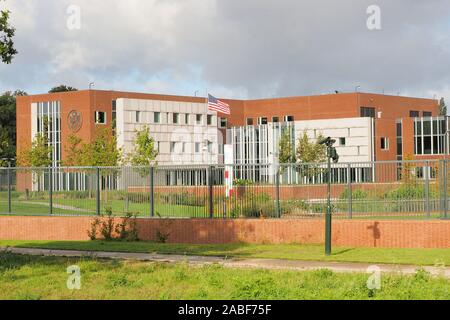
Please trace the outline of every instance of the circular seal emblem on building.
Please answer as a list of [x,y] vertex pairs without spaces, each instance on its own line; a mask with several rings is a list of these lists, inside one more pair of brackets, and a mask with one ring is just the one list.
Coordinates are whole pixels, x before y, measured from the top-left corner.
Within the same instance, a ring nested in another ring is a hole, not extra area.
[[71,131],[76,132],[80,130],[82,125],[82,116],[81,112],[74,110],[73,110],[69,112],[68,119],[67,118],[69,128]]

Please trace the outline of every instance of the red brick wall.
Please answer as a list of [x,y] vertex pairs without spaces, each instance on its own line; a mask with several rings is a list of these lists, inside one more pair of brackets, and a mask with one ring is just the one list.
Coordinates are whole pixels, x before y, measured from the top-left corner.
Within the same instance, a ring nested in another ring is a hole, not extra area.
[[[210,244],[239,242],[254,243],[291,243],[318,244],[323,243],[324,235],[324,221],[319,219],[312,220],[219,220],[197,219],[175,219],[170,221],[170,233],[169,242],[176,243],[199,243]],[[357,247],[438,248],[450,248],[450,221],[387,221],[335,220],[333,224],[333,244],[338,246]],[[87,217],[0,217],[0,240],[88,240],[87,231],[93,218]],[[152,241],[156,239],[156,231],[161,228],[161,220],[155,219],[138,219],[141,239]]]

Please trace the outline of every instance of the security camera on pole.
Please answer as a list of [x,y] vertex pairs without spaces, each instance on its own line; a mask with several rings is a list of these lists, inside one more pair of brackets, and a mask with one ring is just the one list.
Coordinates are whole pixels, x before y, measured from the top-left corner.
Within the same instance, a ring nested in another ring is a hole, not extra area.
[[331,229],[332,225],[331,206],[331,160],[333,160],[333,163],[337,163],[339,159],[336,149],[333,145],[337,141],[328,137],[319,141],[319,144],[326,145],[327,149],[327,208],[325,218],[325,255],[331,255]]

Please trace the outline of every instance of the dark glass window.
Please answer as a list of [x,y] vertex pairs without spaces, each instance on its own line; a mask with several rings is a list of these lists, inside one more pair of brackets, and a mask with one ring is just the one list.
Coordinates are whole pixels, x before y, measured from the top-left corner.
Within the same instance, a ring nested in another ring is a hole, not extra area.
[[422,138],[420,137],[416,137],[415,142],[416,154],[420,155],[423,154],[422,149]]
[[339,137],[339,145],[341,146],[345,146],[346,144],[346,138],[345,137],[341,137],[340,139]]
[[272,120],[273,123],[278,123],[279,121],[279,117],[273,117]]
[[432,117],[432,112],[425,111],[421,114],[423,114],[423,117]]
[[424,120],[423,123],[423,134],[426,135],[431,135],[431,121],[428,121]]
[[397,137],[402,137],[402,123],[397,123],[396,125]]
[[106,113],[101,111],[96,111],[95,114],[95,123],[98,124],[106,124]]
[[264,117],[260,118],[260,124],[262,125],[266,125],[268,122],[268,118]]
[[384,137],[382,137],[380,143],[382,151],[383,150],[388,150],[389,148],[388,138]]
[[285,122],[293,122],[294,120],[294,116],[286,116],[285,118]]
[[360,113],[361,117],[368,117],[375,118],[375,108],[371,107],[361,107],[360,109]]
[[397,138],[397,156],[402,156],[402,138]]
[[431,154],[432,152],[432,141],[431,136],[425,136],[424,139],[424,154]]
[[247,118],[247,125],[253,125],[253,118]]
[[420,112],[418,111],[411,110],[410,113],[410,117],[414,118],[419,117],[420,117]]

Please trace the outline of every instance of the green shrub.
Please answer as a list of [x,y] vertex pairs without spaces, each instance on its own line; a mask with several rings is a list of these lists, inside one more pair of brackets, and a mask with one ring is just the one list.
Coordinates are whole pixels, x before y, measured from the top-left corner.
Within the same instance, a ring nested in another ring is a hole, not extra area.
[[276,203],[268,194],[264,193],[257,193],[249,192],[239,199],[232,209],[231,212],[231,218],[244,217],[250,218],[265,217],[274,217],[276,214]]
[[[366,191],[359,189],[357,189],[352,191],[352,199],[357,200],[365,199],[369,198],[369,193]],[[346,189],[340,196],[340,198],[341,200],[350,198],[349,197],[349,189]]]

